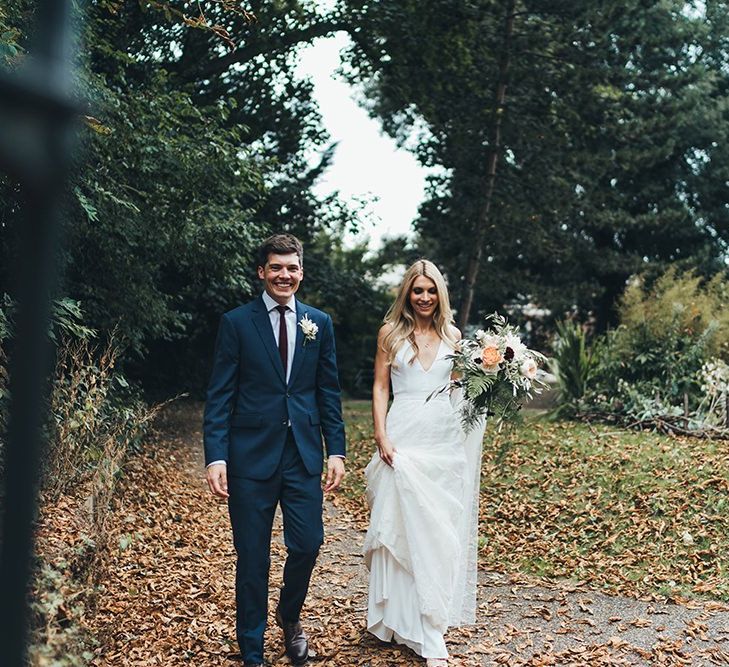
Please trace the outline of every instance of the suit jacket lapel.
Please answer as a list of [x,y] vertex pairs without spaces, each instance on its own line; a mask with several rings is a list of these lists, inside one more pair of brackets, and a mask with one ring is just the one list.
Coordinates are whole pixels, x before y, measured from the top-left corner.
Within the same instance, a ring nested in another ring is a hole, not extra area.
[[282,365],[272,328],[269,314],[261,297],[259,297],[254,305],[254,311],[253,322],[260,336],[264,346],[271,360],[273,366],[282,381],[285,383],[285,372]]
[[304,343],[303,329],[298,324],[307,312],[306,306],[297,300],[296,303],[297,309],[296,318],[297,322],[296,331],[296,342],[291,372],[288,385],[292,384],[303,362],[304,356],[306,352],[306,347]]

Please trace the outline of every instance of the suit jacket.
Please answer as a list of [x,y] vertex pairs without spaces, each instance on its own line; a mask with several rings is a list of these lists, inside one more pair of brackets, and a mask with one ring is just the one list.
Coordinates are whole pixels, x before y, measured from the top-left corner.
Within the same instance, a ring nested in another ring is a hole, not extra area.
[[332,320],[326,313],[296,301],[298,323],[305,315],[319,327],[315,340],[305,341],[301,327],[297,325],[295,350],[288,384],[268,314],[262,298],[225,313],[221,319],[215,347],[213,367],[207,395],[204,422],[204,441],[206,465],[215,460],[226,460],[229,475],[264,480],[274,474],[283,453],[289,422],[304,465],[310,474],[320,474],[323,466],[323,437],[328,455],[345,455],[345,440]]

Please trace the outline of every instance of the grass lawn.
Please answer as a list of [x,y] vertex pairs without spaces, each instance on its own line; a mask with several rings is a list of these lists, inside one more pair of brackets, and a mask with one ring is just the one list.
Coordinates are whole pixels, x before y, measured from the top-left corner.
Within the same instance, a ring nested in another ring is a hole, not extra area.
[[[570,422],[551,423],[529,414],[525,423],[500,433],[487,429],[482,462],[480,549],[481,566],[493,570],[584,581],[609,593],[652,594],[670,598],[711,598],[729,601],[729,443],[673,437]],[[344,407],[349,439],[348,472],[344,492],[354,510],[366,517],[364,467],[374,451],[369,401],[347,401]]]

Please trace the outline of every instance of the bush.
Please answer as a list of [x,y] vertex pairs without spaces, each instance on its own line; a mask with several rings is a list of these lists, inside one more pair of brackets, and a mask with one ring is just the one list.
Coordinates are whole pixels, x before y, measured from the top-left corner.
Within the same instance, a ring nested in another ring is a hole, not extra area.
[[67,491],[84,479],[94,479],[103,473],[108,478],[102,486],[111,486],[111,476],[119,468],[126,453],[138,443],[151,416],[151,412],[130,388],[124,377],[114,369],[120,349],[112,337],[101,351],[86,340],[65,340],[58,354],[50,406],[49,449],[43,487],[45,493],[54,498]]
[[[68,490],[102,463],[112,448],[125,449],[140,436],[139,430],[146,421],[147,409],[115,367],[121,348],[112,335],[102,351],[93,344],[97,334],[83,323],[84,315],[78,302],[65,298],[54,301],[48,335],[57,345],[55,370],[51,378],[51,391],[47,422],[42,426],[49,449],[44,460],[42,491],[55,496]],[[13,343],[16,304],[6,294],[0,310],[0,462],[2,461],[10,400],[9,385],[8,350]]]
[[[619,326],[598,339],[592,349],[592,371],[587,374],[587,387],[579,406],[583,413],[596,414],[645,425],[670,427],[690,431],[700,430],[710,423],[714,429],[721,397],[708,401],[705,365],[710,362],[717,363],[729,357],[729,284],[722,274],[704,282],[692,272],[681,274],[670,268],[651,285],[641,278],[633,278],[619,303]],[[574,340],[563,352],[564,356],[572,355],[571,374],[575,374],[579,368],[579,343]],[[580,388],[578,382],[572,378],[573,390]],[[565,403],[573,394],[562,397]],[[709,421],[709,407],[714,417]]]
[[555,412],[559,415],[575,411],[577,406],[584,395],[594,368],[594,360],[593,355],[586,342],[587,335],[584,327],[575,321],[567,320],[557,323],[557,338],[552,359],[552,366],[558,382],[558,407]]
[[[8,294],[3,294],[0,303],[0,473],[4,468],[4,445],[8,423],[10,403],[10,394],[9,359],[14,337],[16,304]],[[79,303],[67,298],[63,298],[53,301],[51,319],[48,335],[51,340],[57,343],[60,339],[86,341],[95,337],[97,332],[83,324],[83,315]]]

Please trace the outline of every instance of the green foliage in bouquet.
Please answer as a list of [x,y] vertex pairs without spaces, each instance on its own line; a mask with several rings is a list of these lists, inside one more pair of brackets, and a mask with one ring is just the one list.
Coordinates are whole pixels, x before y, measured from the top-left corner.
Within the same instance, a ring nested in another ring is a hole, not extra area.
[[451,382],[451,386],[461,388],[464,393],[460,408],[461,421],[465,431],[469,433],[482,419],[495,418],[498,424],[518,419],[523,402],[535,393],[540,393],[544,384],[539,378],[538,366],[546,360],[541,353],[528,349],[522,342],[517,328],[508,324],[506,319],[496,312],[486,317],[486,323],[490,325],[489,329],[477,331],[473,338],[463,339],[458,350],[448,357],[453,360],[453,371],[457,379]]
[[460,414],[462,425],[465,431],[470,431],[481,419],[495,415],[491,405],[491,401],[496,383],[496,376],[486,376],[477,364],[465,356],[457,354],[453,355],[454,363],[454,372],[463,379],[455,381],[457,387],[462,387],[464,400],[461,405]]

